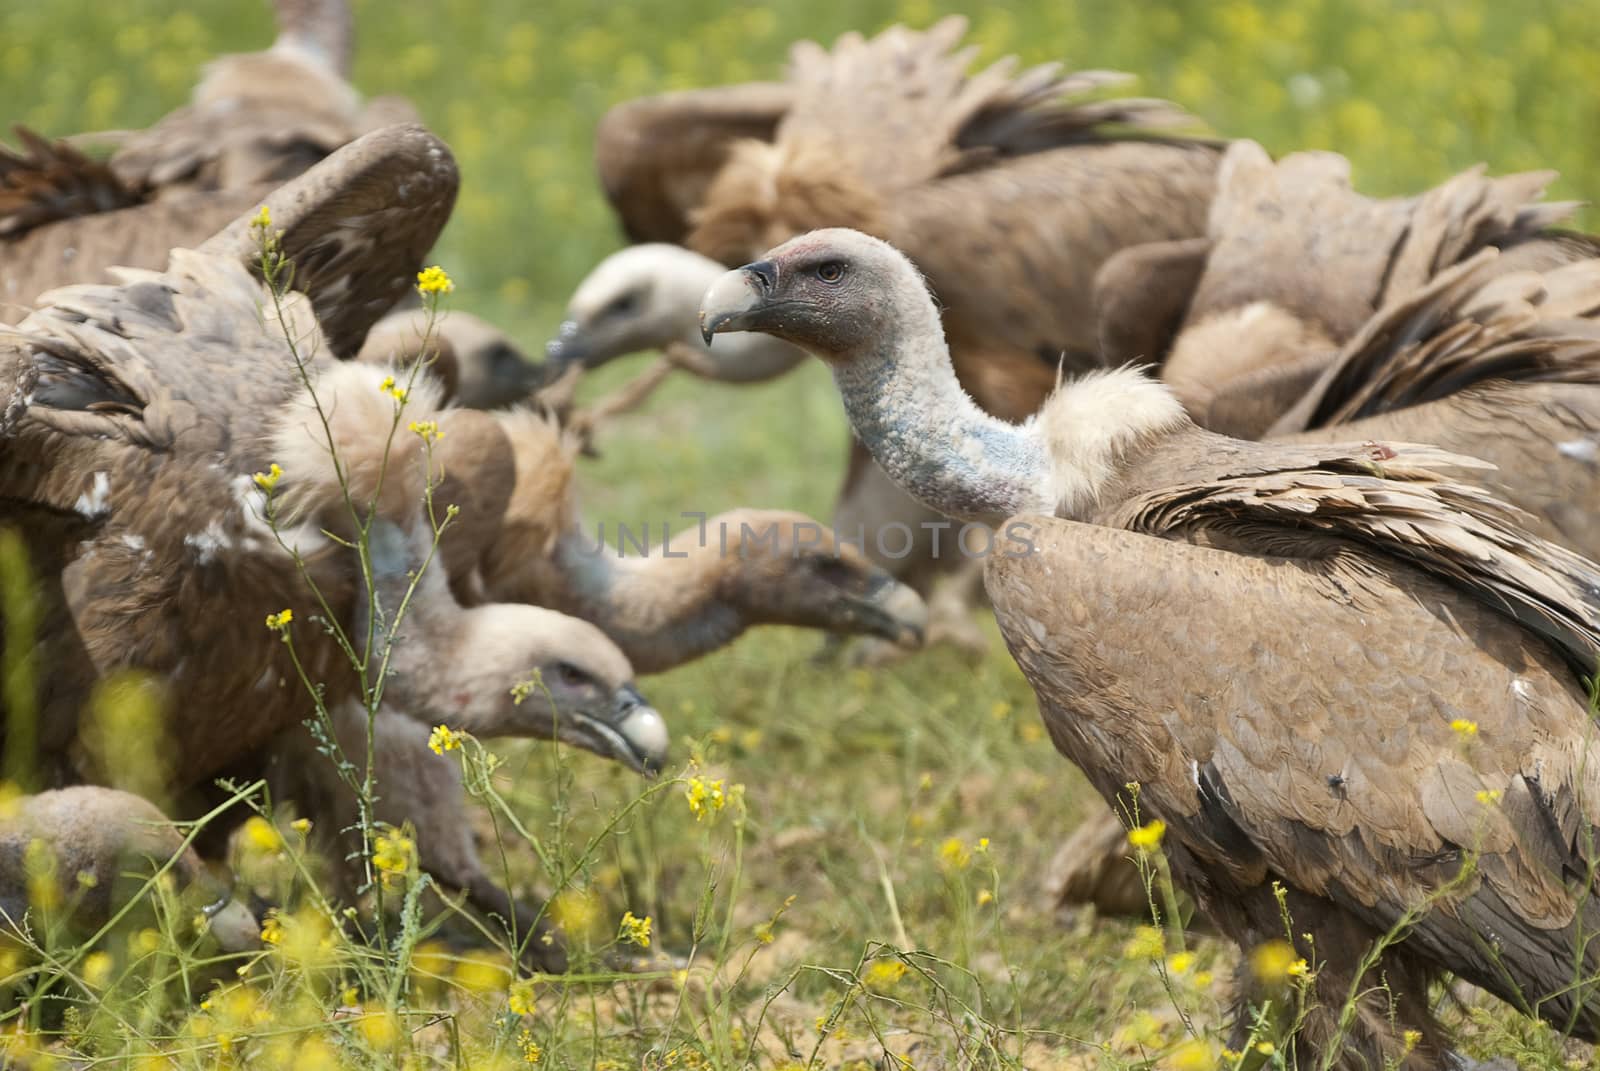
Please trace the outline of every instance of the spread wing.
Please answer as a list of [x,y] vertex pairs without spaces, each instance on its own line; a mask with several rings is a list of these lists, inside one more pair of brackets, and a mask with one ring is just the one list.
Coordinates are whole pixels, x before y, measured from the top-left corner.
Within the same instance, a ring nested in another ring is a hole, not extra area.
[[1600,260],[1586,260],[1545,271],[1498,272],[1497,251],[1485,250],[1466,262],[1444,271],[1426,285],[1393,302],[1365,324],[1307,394],[1273,426],[1276,435],[1352,421],[1440,399],[1487,381],[1600,383]]
[[17,152],[0,145],[0,238],[13,238],[43,224],[108,211],[137,203],[139,198],[120,181],[107,165],[91,158],[64,141],[49,142],[22,125],[13,128],[21,148]]
[[794,96],[791,87],[780,83],[754,83],[676,92],[627,101],[608,110],[596,133],[596,164],[601,184],[630,242],[684,242],[691,228],[691,218],[735,142],[746,140],[769,143]]

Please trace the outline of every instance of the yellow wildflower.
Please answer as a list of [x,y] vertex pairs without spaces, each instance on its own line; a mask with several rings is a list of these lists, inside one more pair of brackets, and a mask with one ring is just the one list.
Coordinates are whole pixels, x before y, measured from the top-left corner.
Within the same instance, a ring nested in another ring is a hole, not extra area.
[[1174,1071],[1208,1071],[1217,1066],[1217,1053],[1211,1044],[1198,1038],[1187,1040],[1177,1047],[1169,1056],[1166,1064]]
[[88,955],[84,960],[81,969],[84,982],[92,989],[104,989],[110,978],[115,963],[110,955],[101,950]]
[[159,951],[162,946],[162,936],[159,931],[151,928],[145,928],[130,936],[128,943],[131,951],[141,954],[149,955]]
[[1287,967],[1287,973],[1290,977],[1297,978],[1302,978],[1309,977],[1312,972],[1306,960],[1302,958],[1297,958]]
[[863,975],[863,984],[869,989],[875,992],[886,992],[892,989],[903,979],[908,969],[905,963],[899,960],[882,959],[872,962]]
[[976,843],[976,850],[981,853],[986,853],[989,849],[991,840],[987,837],[980,837]]
[[399,1036],[400,1025],[396,1016],[387,1010],[368,1006],[365,1014],[358,1021],[358,1027],[363,1038],[372,1049],[385,1050],[392,1048]]
[[388,833],[376,834],[372,862],[387,881],[410,873],[416,861],[416,851],[414,841],[399,831],[391,828]]
[[281,943],[283,936],[283,928],[281,920],[275,911],[268,913],[260,928],[260,938],[265,943],[276,946]]
[[1408,1054],[1415,1049],[1422,1039],[1421,1032],[1414,1029],[1404,1031],[1403,1036],[1404,1052]]
[[1178,975],[1185,975],[1192,969],[1195,957],[1192,953],[1185,951],[1172,955],[1167,961],[1167,968],[1170,973]]
[[1450,722],[1450,729],[1463,738],[1475,736],[1478,731],[1478,724],[1474,721],[1458,717]]
[[992,704],[990,712],[992,718],[996,720],[1004,720],[1012,711],[1012,705],[1009,701],[1001,700],[997,700]]
[[284,845],[283,839],[271,822],[259,815],[254,815],[246,821],[241,832],[248,848],[260,854],[272,854],[281,851]]
[[428,741],[428,746],[436,755],[442,755],[447,751],[458,750],[461,746],[461,736],[444,724],[440,724],[433,728]]
[[304,836],[308,834],[312,828],[313,822],[308,818],[301,817],[294,820],[290,823],[291,828],[299,835]]
[[426,268],[419,272],[417,276],[417,289],[422,295],[437,294],[447,294],[453,292],[454,284],[449,275],[437,264]]
[[618,941],[635,944],[643,948],[649,948],[651,941],[651,931],[652,921],[650,915],[640,918],[627,910],[621,920],[618,933]]
[[1255,1051],[1260,1054],[1266,1056],[1270,1056],[1274,1054],[1276,1050],[1274,1042],[1264,1040],[1256,1043],[1255,1047]]
[[393,376],[389,375],[380,384],[380,391],[403,404],[408,400],[408,390],[398,386]]
[[265,620],[267,628],[275,631],[286,632],[293,619],[292,609],[287,608],[278,613],[268,615]]
[[756,925],[753,929],[753,935],[760,944],[767,945],[773,943],[775,937],[772,922],[768,921]]
[[529,1031],[524,1030],[519,1035],[518,1043],[525,1062],[530,1065],[537,1065],[542,1060],[542,1051]]
[[570,935],[593,937],[601,924],[601,915],[599,899],[593,892],[585,889],[568,888],[557,895],[550,904],[549,911],[552,921]]
[[1491,805],[1500,801],[1503,793],[1499,790],[1481,790],[1475,793],[1476,801],[1482,805]]
[[1155,819],[1128,832],[1127,838],[1130,845],[1142,852],[1151,851],[1159,847],[1166,831],[1166,823],[1160,819]]
[[1292,946],[1286,940],[1278,939],[1262,944],[1250,952],[1250,963],[1253,973],[1260,982],[1270,985],[1281,985],[1289,978],[1296,963],[1303,965],[1304,961],[1298,959]]
[[520,1015],[532,1015],[536,1009],[535,989],[537,982],[533,979],[522,979],[513,983],[508,990],[508,1007],[513,1014]]
[[940,865],[947,870],[957,870],[966,868],[970,863],[971,859],[969,851],[961,840],[952,837],[945,840],[939,849]]
[[690,778],[686,787],[685,794],[690,811],[698,821],[715,815],[726,806],[727,798],[723,780],[708,780],[697,775]]
[[445,434],[439,430],[437,422],[432,420],[425,421],[413,421],[408,424],[408,430],[428,443],[434,443],[443,438]]
[[1142,925],[1137,928],[1133,937],[1124,945],[1123,956],[1128,959],[1153,961],[1161,959],[1165,950],[1165,942],[1162,930],[1152,925]]
[[284,470],[275,462],[269,466],[269,471],[255,473],[252,478],[257,487],[270,494],[275,488],[281,479]]
[[1208,971],[1200,971],[1195,974],[1193,981],[1195,986],[1200,989],[1209,989],[1214,979],[1212,972]]
[[976,895],[976,901],[978,906],[986,906],[993,902],[994,898],[992,891],[988,889],[980,889]]

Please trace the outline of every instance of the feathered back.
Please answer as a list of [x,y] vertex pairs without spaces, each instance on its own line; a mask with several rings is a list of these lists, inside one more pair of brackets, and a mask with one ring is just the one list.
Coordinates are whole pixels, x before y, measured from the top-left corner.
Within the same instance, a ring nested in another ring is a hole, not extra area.
[[1306,394],[1271,429],[1275,435],[1344,423],[1442,398],[1491,379],[1600,384],[1600,260],[1584,260],[1543,272],[1524,271],[1496,276],[1498,250],[1485,249],[1466,262],[1441,272],[1432,282],[1391,303],[1365,325]]
[[13,151],[0,144],[0,238],[13,239],[33,228],[64,219],[110,211],[138,203],[139,198],[123,184],[106,164],[88,157],[64,141],[50,142],[20,124],[13,127],[22,151]]
[[1224,157],[1208,227],[1213,246],[1190,308],[1189,323],[1196,323],[1213,313],[1259,301],[1268,301],[1319,325],[1335,340],[1348,338],[1391,297],[1409,292],[1439,272],[1487,246],[1513,244],[1571,215],[1573,204],[1536,204],[1554,173],[1542,171],[1488,179],[1478,166],[1415,198],[1376,200],[1352,191],[1349,161],[1327,152],[1294,153],[1274,163],[1256,142],[1233,142]]
[[1441,468],[1489,469],[1486,463],[1423,445],[1388,442],[1362,445],[1248,446],[1236,473],[1134,496],[1118,506],[1106,524],[1165,537],[1213,532],[1246,540],[1255,553],[1274,555],[1274,540],[1292,532],[1318,533],[1355,543],[1411,566],[1459,590],[1548,640],[1581,680],[1595,676],[1600,657],[1600,566],[1527,532],[1520,513],[1479,487],[1445,478]]
[[1192,124],[1190,117],[1166,102],[1135,99],[1085,102],[1070,99],[1127,80],[1127,76],[1101,70],[1062,74],[1058,65],[1043,65],[1015,74],[1016,57],[1007,57],[975,74],[968,73],[978,49],[956,47],[966,31],[966,19],[951,16],[924,32],[893,25],[872,39],[846,33],[829,50],[813,42],[798,42],[791,51],[788,79],[794,95],[772,142],[738,142],[710,187],[689,239],[690,247],[730,264],[742,261],[796,234],[829,225],[882,234],[883,198],[923,182],[980,168],[996,158],[1127,136],[1129,130],[1152,132]]
[[[291,524],[312,522],[346,535],[368,512],[413,531],[425,520],[423,507],[430,469],[423,437],[409,426],[439,419],[441,390],[431,376],[357,362],[323,362],[313,370],[311,389],[298,391],[293,399],[271,415],[271,455],[284,472],[277,494],[282,516]],[[395,393],[406,393],[403,407]]]

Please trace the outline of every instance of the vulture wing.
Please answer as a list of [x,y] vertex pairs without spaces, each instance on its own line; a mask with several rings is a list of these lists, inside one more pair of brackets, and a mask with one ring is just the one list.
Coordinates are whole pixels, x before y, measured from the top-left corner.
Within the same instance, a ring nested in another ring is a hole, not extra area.
[[[1330,961],[1317,980],[1319,1000],[1381,984],[1350,972],[1365,945],[1418,909],[1402,948],[1560,1024],[1577,1013],[1569,982],[1600,970],[1600,949],[1583,939],[1600,921],[1587,881],[1593,871],[1592,826],[1600,817],[1600,767],[1589,753],[1595,732],[1583,693],[1548,647],[1457,586],[1454,563],[1428,577],[1410,568],[1410,551],[1384,565],[1308,535],[1252,538],[1255,555],[1053,519],[1027,517],[1033,553],[990,558],[987,583],[1007,642],[1032,683],[1056,745],[1084,768],[1106,799],[1128,802],[1124,784],[1138,782],[1141,813],[1165,819],[1172,865],[1227,933],[1249,943],[1284,934],[1273,881],[1287,886],[1294,933],[1316,936],[1315,957]],[[1592,1006],[1581,1012],[1591,1037],[1600,1017]],[[1472,737],[1451,729],[1456,718],[1475,723]],[[1409,508],[1399,523],[1416,527]]]
[[1543,272],[1498,272],[1497,252],[1491,249],[1438,274],[1430,283],[1389,304],[1354,336],[1316,383],[1271,429],[1274,435],[1343,423],[1432,401],[1490,380],[1600,384],[1600,260],[1585,260]]
[[792,88],[780,83],[753,83],[742,85],[676,92],[624,102],[611,108],[602,119],[596,134],[596,162],[601,184],[630,242],[684,242],[691,228],[691,215],[704,202],[708,188],[725,161],[733,144],[743,139],[769,143],[794,96]]
[[1255,142],[1235,142],[1224,157],[1208,229],[1214,248],[1190,310],[1190,324],[1226,310],[1264,300],[1321,326],[1336,341],[1351,337],[1391,296],[1408,293],[1442,271],[1488,245],[1514,245],[1569,215],[1573,205],[1535,203],[1554,173],[1536,172],[1489,179],[1477,167],[1416,198],[1375,201],[1350,189],[1348,160],[1333,153],[1294,153],[1274,164]]
[[85,155],[64,141],[50,142],[19,124],[13,128],[22,149],[16,153],[0,144],[0,239],[13,238],[44,224],[118,209],[137,203],[139,198],[120,181],[108,166]]

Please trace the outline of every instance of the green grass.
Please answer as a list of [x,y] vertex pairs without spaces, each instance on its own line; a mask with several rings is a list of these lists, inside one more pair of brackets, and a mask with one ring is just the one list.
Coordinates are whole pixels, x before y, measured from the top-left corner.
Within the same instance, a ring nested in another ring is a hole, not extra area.
[[[1039,906],[1038,882],[1057,843],[1097,801],[1044,737],[1028,689],[991,630],[992,656],[970,669],[940,651],[870,674],[813,662],[818,636],[766,629],[701,662],[643,683],[705,775],[745,786],[742,840],[727,812],[713,826],[693,819],[678,785],[634,809],[578,870],[608,935],[625,909],[654,918],[656,948],[697,957],[690,979],[541,987],[537,1016],[507,1016],[504,976],[425,959],[451,986],[417,980],[402,1004],[459,1016],[406,1018],[408,1041],[389,1036],[393,971],[344,945],[317,962],[270,955],[250,973],[253,997],[222,998],[204,1013],[131,980],[68,1025],[75,1047],[112,1059],[159,1045],[186,1067],[218,1063],[398,1065],[411,1044],[422,1066],[511,1066],[521,1031],[531,1029],[546,1066],[741,1066],[752,1038],[758,1066],[802,1065],[846,993],[871,1004],[880,1039],[853,1010],[821,1051],[820,1064],[875,1066],[884,1047],[923,1065],[1127,1066],[1169,1051],[1183,1036],[1172,1001],[1148,960],[1125,955],[1130,926],[1064,924]],[[1559,167],[1558,198],[1600,193],[1600,21],[1584,3],[1185,2],[1064,2],[986,6],[973,34],[985,52],[1138,72],[1141,92],[1176,98],[1226,134],[1256,137],[1275,153],[1315,146],[1349,154],[1363,190],[1412,192],[1481,160],[1495,171]],[[400,4],[360,0],[357,83],[366,93],[406,93],[459,155],[465,187],[436,258],[457,278],[456,305],[494,318],[536,353],[573,285],[618,239],[591,172],[591,130],[608,104],[643,92],[774,75],[789,41],[905,19],[922,24],[956,5],[912,0],[719,5],[707,2]],[[601,459],[584,463],[581,494],[590,520],[652,521],[746,505],[795,508],[826,517],[841,473],[847,432],[825,374],[813,366],[772,385],[736,390],[674,380],[641,413],[607,430]],[[219,51],[254,49],[270,39],[270,16],[258,0],[213,0],[180,8],[153,0],[0,4],[0,94],[9,115],[49,134],[147,124],[182,101],[201,63]],[[507,760],[493,779],[510,809],[566,863],[642,790],[636,778],[582,754],[556,764],[548,746],[496,745]],[[1494,1014],[1472,1025],[1475,1049],[1560,1067],[1557,1046]],[[1198,956],[1211,984],[1178,979],[1176,993],[1202,1025],[1218,1023],[1229,953],[1203,941]],[[853,969],[880,941],[937,956],[866,974],[876,988],[851,990]],[[506,843],[518,886],[550,888],[525,844]],[[294,851],[244,861],[250,880],[281,885]],[[348,984],[374,1013],[366,1028],[330,1018]],[[768,946],[754,935],[793,896]],[[170,971],[187,976],[189,964],[166,937]],[[616,383],[633,369],[609,368],[594,389]]]

